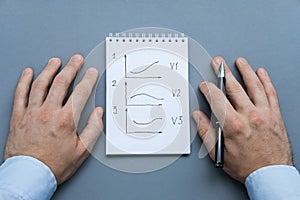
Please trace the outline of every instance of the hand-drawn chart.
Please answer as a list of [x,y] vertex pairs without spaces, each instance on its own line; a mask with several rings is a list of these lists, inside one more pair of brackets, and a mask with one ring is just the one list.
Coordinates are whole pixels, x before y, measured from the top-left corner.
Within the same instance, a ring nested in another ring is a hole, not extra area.
[[106,129],[106,155],[134,154],[187,154],[190,152],[189,121],[188,66],[187,55],[187,38],[183,37],[179,39],[171,38],[175,42],[169,41],[164,44],[162,37],[152,38],[110,37],[106,39],[106,60],[107,64],[106,75],[106,102],[107,106]]

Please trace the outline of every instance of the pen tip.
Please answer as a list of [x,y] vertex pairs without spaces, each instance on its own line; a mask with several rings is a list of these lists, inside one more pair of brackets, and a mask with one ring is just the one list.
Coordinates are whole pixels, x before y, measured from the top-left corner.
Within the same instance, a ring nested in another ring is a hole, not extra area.
[[219,70],[218,77],[220,78],[221,77],[225,77],[225,72],[223,60],[220,65]]

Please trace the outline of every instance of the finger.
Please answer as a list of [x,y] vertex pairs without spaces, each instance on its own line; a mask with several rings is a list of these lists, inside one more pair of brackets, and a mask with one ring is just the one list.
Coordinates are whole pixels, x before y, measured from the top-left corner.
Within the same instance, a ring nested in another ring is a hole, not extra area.
[[224,121],[230,121],[230,119],[235,118],[238,114],[232,106],[222,91],[216,87],[213,83],[208,82],[204,82],[200,84],[200,89],[201,91],[204,95],[210,105],[212,111],[220,123],[222,127],[226,125]]
[[92,149],[97,140],[101,133],[103,128],[102,115],[103,117],[103,110],[101,107],[97,107],[90,116],[88,122],[86,126],[83,130],[79,137],[82,145],[83,145],[81,150],[91,152]]
[[61,60],[58,58],[51,58],[48,62],[48,63],[44,69],[37,78],[32,85],[31,91],[29,99],[29,106],[33,106],[37,105],[38,106],[42,105],[43,102],[48,91],[49,86],[51,83],[61,64]]
[[89,68],[86,72],[83,78],[80,82],[75,88],[72,94],[68,100],[66,104],[67,107],[71,107],[73,111],[74,115],[75,123],[77,124],[79,120],[82,111],[90,95],[97,80],[98,76],[98,71],[94,68]]
[[28,68],[26,68],[23,72],[18,82],[14,95],[14,102],[13,107],[12,120],[13,122],[20,119],[24,114],[25,113],[28,101],[28,97],[31,83],[33,78],[33,73],[32,69]]
[[209,119],[202,111],[194,111],[193,113],[193,117],[197,125],[197,129],[198,133],[204,144],[212,160],[216,159],[215,158],[215,153],[216,135],[216,131],[213,127],[210,120]]
[[278,112],[280,113],[280,109],[279,105],[278,98],[276,91],[268,74],[266,70],[262,68],[259,68],[257,71],[257,73],[258,77],[263,85],[269,104],[271,107],[273,111]]
[[246,86],[248,95],[249,97],[256,106],[260,106],[262,107],[268,104],[267,98],[265,93],[264,88],[262,84],[258,78],[256,74],[248,63],[246,59],[239,57],[236,61],[236,65],[241,74]]
[[63,101],[66,95],[71,83],[74,79],[78,71],[79,71],[83,64],[83,60],[84,60],[82,56],[77,54],[73,56],[62,70],[55,78],[45,101],[46,104],[52,104],[58,106],[62,106]]
[[252,102],[251,101],[245,91],[240,84],[233,75],[231,71],[222,57],[218,56],[214,58],[212,62],[212,66],[216,74],[218,74],[220,65],[222,61],[224,63],[226,80],[225,86],[226,90],[226,95],[229,100],[233,106],[237,111],[247,109],[253,106]]

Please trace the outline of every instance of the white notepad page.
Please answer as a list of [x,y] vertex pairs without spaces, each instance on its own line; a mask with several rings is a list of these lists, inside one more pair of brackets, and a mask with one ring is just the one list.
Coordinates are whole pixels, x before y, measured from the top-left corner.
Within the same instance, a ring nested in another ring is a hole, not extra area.
[[189,100],[188,61],[188,37],[169,36],[167,37],[161,35],[151,36],[137,37],[133,36],[117,37],[106,37],[106,155],[130,155],[183,154],[190,154]]

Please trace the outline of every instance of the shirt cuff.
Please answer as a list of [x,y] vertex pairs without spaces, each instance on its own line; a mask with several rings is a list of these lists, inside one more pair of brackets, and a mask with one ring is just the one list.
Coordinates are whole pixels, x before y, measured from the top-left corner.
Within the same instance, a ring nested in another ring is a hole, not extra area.
[[295,167],[286,165],[273,165],[271,166],[263,167],[251,173],[247,178],[245,182],[245,185],[247,189],[249,196],[251,200],[262,200],[260,199],[269,200],[279,200],[286,199],[293,200],[300,199],[300,177],[299,173]]
[[45,164],[38,160],[32,157],[28,156],[15,156],[7,159],[0,167],[0,188],[3,190],[7,190],[18,194],[23,199],[30,199],[34,200],[43,199],[50,199],[55,191],[57,186],[56,179],[54,175],[50,169]]

